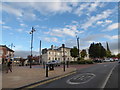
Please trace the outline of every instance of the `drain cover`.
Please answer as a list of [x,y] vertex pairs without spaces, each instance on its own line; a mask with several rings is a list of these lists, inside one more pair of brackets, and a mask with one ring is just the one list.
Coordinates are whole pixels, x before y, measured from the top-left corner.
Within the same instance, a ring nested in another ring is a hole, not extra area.
[[75,76],[70,79],[67,80],[67,83],[70,84],[79,84],[86,83],[95,77],[95,74],[91,73],[82,73],[84,74],[79,74]]

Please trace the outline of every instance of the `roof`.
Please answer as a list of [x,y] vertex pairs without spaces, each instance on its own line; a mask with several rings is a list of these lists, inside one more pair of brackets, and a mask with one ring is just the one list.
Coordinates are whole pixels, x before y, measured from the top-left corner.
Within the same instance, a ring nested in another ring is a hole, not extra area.
[[[63,48],[70,49],[72,48],[66,47]],[[60,47],[58,48],[62,48],[64,47]]]
[[13,50],[9,48],[5,45],[0,45],[0,47],[5,47],[8,51],[15,52]]

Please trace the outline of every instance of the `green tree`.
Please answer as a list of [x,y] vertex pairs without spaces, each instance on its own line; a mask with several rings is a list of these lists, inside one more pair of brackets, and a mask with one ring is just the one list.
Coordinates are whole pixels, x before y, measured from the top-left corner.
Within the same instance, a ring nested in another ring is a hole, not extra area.
[[101,43],[95,43],[97,44],[92,43],[89,48],[89,56],[92,58],[102,58],[106,56],[106,51],[104,47],[103,47]]
[[84,48],[81,52],[81,54],[80,54],[82,58],[86,58],[84,57],[87,56],[87,53],[85,49]]
[[75,60],[75,58],[78,57],[78,51],[77,47],[74,46],[70,51],[71,56],[74,57],[74,62]]
[[117,56],[120,60],[120,53],[118,53]]
[[111,57],[111,52],[109,48],[108,42],[106,42],[107,48],[106,53],[106,57],[109,57],[107,58]]

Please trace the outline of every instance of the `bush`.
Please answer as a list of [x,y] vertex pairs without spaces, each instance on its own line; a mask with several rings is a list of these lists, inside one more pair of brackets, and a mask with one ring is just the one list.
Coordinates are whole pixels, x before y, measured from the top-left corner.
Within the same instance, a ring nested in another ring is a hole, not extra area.
[[77,63],[79,64],[93,64],[93,61],[91,60],[82,60]]
[[86,60],[86,63],[89,64],[93,64],[93,61],[91,60]]
[[78,64],[78,61],[70,61],[70,64]]
[[77,63],[79,64],[86,64],[86,61],[84,60],[82,60]]

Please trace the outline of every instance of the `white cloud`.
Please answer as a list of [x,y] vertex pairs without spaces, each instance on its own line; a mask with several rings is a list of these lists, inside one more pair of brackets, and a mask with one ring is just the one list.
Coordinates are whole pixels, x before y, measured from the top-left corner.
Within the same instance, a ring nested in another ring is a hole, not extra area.
[[99,25],[105,23],[102,21],[97,21],[98,26]]
[[87,3],[83,3],[85,4],[82,4],[73,12],[79,16],[80,16],[84,13],[83,12],[82,10],[88,8],[88,6],[91,4]]
[[17,29],[18,32],[23,32],[23,29]]
[[93,23],[94,23],[99,20],[107,18],[112,14],[113,10],[111,10],[109,9],[104,11],[100,14],[98,14],[95,16],[90,17],[87,22],[83,24],[81,28],[85,29],[85,30],[89,28],[89,27],[93,25]]
[[5,22],[1,21],[0,20],[0,24],[5,24]]
[[26,11],[28,12],[24,12],[23,19],[24,20],[31,21],[32,20],[36,20],[37,18],[37,16],[31,11]]
[[117,39],[118,39],[118,35],[112,35],[114,36],[107,35],[103,36],[105,37],[112,40]]
[[48,2],[44,2],[46,3],[42,2],[40,3],[31,3],[31,5],[34,9],[38,11],[42,14],[46,14],[51,13],[52,14],[57,13],[70,12],[71,12],[72,8],[66,3],[60,2],[53,2],[55,3]]
[[22,16],[22,10],[17,8],[14,8],[9,5],[2,3],[2,10],[8,13],[12,14],[16,16]]
[[78,34],[85,33],[83,32],[85,31],[81,30],[76,29],[79,27],[76,25],[67,25],[63,28],[54,28],[47,32],[43,32],[46,34],[48,34],[54,36],[63,37],[67,35],[68,36],[70,36],[75,37],[77,33]]
[[48,42],[58,42],[58,39],[54,37],[45,37],[44,40]]
[[111,20],[107,20],[104,22],[108,23],[112,23],[112,21]]
[[97,23],[95,24],[105,26],[113,22],[110,20],[106,20],[104,21],[97,21]]
[[3,29],[11,29],[11,27],[9,26],[2,26]]
[[[30,55],[30,51],[20,50],[22,49],[17,49],[15,52],[15,57],[20,57],[27,58],[28,55]],[[33,50],[33,55],[38,55],[39,53],[40,52],[34,51]],[[21,48],[21,47],[20,46],[20,48]]]
[[100,8],[104,6],[105,6],[105,4],[100,2],[91,2],[93,3],[89,2],[89,4],[87,1],[86,3],[80,4],[80,6],[76,9],[75,9],[74,13],[78,15],[79,16],[81,16],[83,14],[90,16],[90,12],[91,14],[92,12],[97,10],[97,7],[101,7]]
[[88,9],[88,11],[90,11],[91,12],[96,10],[97,6],[101,5],[100,4],[99,2],[95,2],[93,3],[92,3]]
[[20,26],[25,27],[27,27],[27,25],[22,23],[21,22]]
[[[115,29],[118,29],[118,23],[114,23],[110,25],[106,28],[107,29],[103,31],[111,31]],[[119,22],[119,24],[120,24],[120,23]]]

